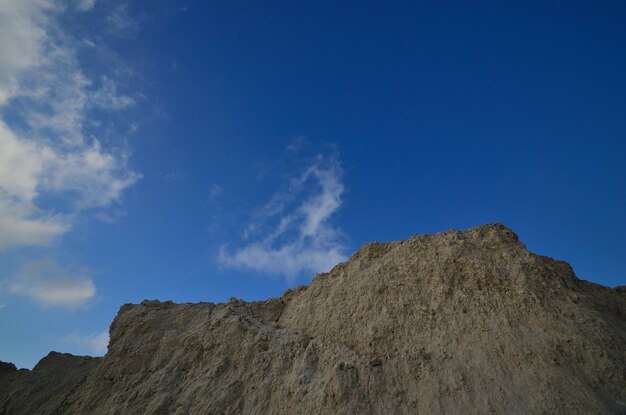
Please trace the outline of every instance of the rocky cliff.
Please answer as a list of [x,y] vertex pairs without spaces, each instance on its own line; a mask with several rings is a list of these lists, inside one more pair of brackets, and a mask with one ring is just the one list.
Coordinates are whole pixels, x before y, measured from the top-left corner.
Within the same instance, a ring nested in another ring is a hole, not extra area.
[[98,359],[51,353],[31,371],[17,370],[11,364],[0,364],[0,414],[124,414],[128,413],[277,414],[467,414],[471,413],[542,414],[605,414],[626,413],[626,292],[578,280],[568,263],[530,253],[511,230],[497,223],[467,230],[415,236],[406,241],[367,244],[329,273],[317,275],[308,286],[288,291],[280,298],[248,303],[234,299],[224,304],[182,304],[154,301],[122,306],[110,329],[110,345],[105,358]]

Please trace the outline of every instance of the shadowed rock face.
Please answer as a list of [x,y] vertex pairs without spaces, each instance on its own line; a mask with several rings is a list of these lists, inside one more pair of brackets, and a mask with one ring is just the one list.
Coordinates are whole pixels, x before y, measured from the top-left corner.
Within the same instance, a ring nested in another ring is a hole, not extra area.
[[626,294],[623,288],[611,289],[577,279],[568,263],[530,253],[511,230],[497,223],[467,230],[417,236],[405,241],[368,244],[329,273],[316,276],[309,286],[287,291],[282,298],[250,303],[234,299],[224,304],[178,304],[148,300],[138,305],[124,305],[111,325],[109,351],[103,359],[54,354],[47,356],[30,372],[0,363],[0,414],[61,413],[78,414],[159,413],[166,414],[293,413],[364,414],[410,413],[605,414],[626,412]]
[[48,414],[57,413],[56,409],[62,406],[68,394],[80,385],[86,379],[87,375],[93,372],[101,359],[85,356],[76,356],[54,352],[50,352],[30,371],[22,369],[18,370],[11,364],[0,362],[0,414]]

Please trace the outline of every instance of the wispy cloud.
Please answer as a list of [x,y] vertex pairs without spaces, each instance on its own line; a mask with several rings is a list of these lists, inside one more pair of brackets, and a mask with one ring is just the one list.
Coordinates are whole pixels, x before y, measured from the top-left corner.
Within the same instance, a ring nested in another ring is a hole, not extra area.
[[245,227],[243,238],[246,243],[242,246],[233,250],[224,245],[219,250],[218,259],[225,266],[273,274],[281,274],[292,281],[305,272],[316,273],[330,270],[333,266],[345,259],[345,248],[341,232],[331,222],[331,217],[341,208],[344,189],[342,180],[343,172],[337,155],[333,154],[329,156],[319,155],[299,174],[289,179],[286,189],[275,193],[263,207],[254,215],[255,219]]
[[96,0],[77,0],[76,3],[76,8],[81,11],[85,12],[90,10],[95,6]]
[[101,77],[101,84],[100,88],[94,91],[90,96],[91,105],[108,110],[120,110],[134,105],[135,101],[130,97],[118,93],[118,86],[115,81],[105,76]]
[[129,16],[129,7],[128,3],[121,3],[110,13],[108,15],[106,19],[107,23],[107,30],[109,34],[121,37],[130,37],[134,36],[138,29],[137,22]]
[[85,350],[96,355],[104,355],[107,351],[109,340],[109,333],[107,329],[99,333],[93,333],[86,335],[80,335],[78,331],[74,331],[68,335],[63,339],[63,342],[74,346],[82,350]]
[[[70,229],[77,214],[86,210],[106,208],[120,199],[124,190],[133,185],[141,176],[127,167],[128,153],[122,146],[104,146],[90,126],[100,124],[94,117],[93,110],[115,111],[129,108],[135,103],[132,98],[120,93],[118,84],[113,78],[103,75],[90,80],[81,66],[77,56],[84,42],[74,38],[58,25],[57,16],[67,11],[56,2],[48,0],[3,0],[0,9],[0,250],[14,247],[50,244]],[[75,3],[80,10],[89,10],[95,2],[83,0]]]
[[209,192],[209,200],[214,200],[222,193],[222,189],[220,185],[216,184],[214,184],[211,188]]
[[7,284],[9,293],[31,299],[42,307],[59,306],[70,308],[75,308],[83,306],[96,295],[96,288],[88,272],[83,269],[62,267],[56,261],[48,260],[29,261],[22,263],[16,275]]

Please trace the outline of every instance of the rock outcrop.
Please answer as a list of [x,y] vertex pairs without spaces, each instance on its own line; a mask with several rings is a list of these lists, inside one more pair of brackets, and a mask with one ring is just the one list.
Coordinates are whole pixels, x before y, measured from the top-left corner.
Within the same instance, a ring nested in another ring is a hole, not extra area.
[[578,279],[568,263],[530,253],[511,230],[497,223],[467,230],[415,236],[405,241],[367,244],[330,272],[316,276],[308,286],[288,291],[280,298],[248,303],[233,298],[227,303],[174,304],[170,302],[146,301],[138,305],[123,305],[111,326],[108,352],[102,360],[51,353],[30,372],[0,363],[0,414],[118,414],[122,413],[181,414],[312,414],[467,414],[471,413],[542,414],[626,414],[626,290],[612,289]]

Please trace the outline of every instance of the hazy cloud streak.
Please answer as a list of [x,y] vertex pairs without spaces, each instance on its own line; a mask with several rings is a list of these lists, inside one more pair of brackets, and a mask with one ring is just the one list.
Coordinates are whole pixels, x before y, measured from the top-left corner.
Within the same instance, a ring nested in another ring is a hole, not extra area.
[[41,260],[22,263],[16,276],[8,282],[8,291],[12,294],[29,298],[43,307],[58,306],[69,308],[77,308],[85,305],[87,301],[95,296],[96,290],[94,283],[85,270],[77,269],[65,269],[53,260]]
[[86,350],[95,355],[104,355],[107,351],[109,340],[109,333],[107,329],[99,333],[93,333],[86,335],[80,335],[78,331],[74,331],[68,335],[63,339],[64,342],[75,346],[83,350]]

